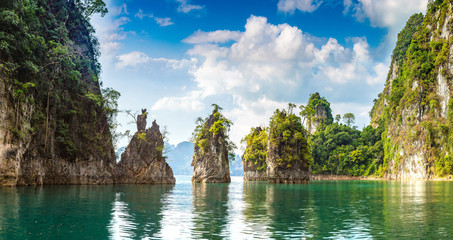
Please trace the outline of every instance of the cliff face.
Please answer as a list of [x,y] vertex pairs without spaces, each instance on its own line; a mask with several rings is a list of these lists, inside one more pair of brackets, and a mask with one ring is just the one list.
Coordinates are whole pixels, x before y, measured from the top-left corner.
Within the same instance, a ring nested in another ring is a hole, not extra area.
[[381,174],[391,179],[425,179],[453,174],[453,160],[451,156],[453,145],[453,103],[451,99],[451,93],[453,82],[453,48],[451,47],[453,30],[452,26],[453,22],[452,2],[446,1],[430,1],[426,15],[417,14],[411,17],[403,30],[398,36],[398,41],[392,57],[392,63],[383,93],[377,99],[371,113],[373,126],[384,125],[386,130],[383,135],[384,151],[384,161]]
[[[164,144],[162,135],[159,130],[159,127],[154,120],[152,127],[145,130],[141,130],[135,133],[128,146],[121,156],[121,160],[115,170],[115,183],[139,183],[162,184],[174,184],[175,180],[172,169],[169,166],[162,155]],[[138,117],[137,126],[146,126],[146,112]]]
[[0,185],[72,184],[93,184],[113,182],[112,172],[115,164],[114,149],[98,80],[99,68],[97,61],[97,43],[93,35],[93,30],[84,12],[75,2],[59,0],[36,0],[32,1],[8,1],[0,3],[0,23],[2,33],[0,39],[2,46],[0,50]]
[[224,125],[226,122],[223,116],[215,109],[213,113],[202,125],[195,143],[193,160],[192,163],[193,169],[192,182],[201,183],[224,183],[231,182],[229,166],[229,145],[226,135],[226,130]]

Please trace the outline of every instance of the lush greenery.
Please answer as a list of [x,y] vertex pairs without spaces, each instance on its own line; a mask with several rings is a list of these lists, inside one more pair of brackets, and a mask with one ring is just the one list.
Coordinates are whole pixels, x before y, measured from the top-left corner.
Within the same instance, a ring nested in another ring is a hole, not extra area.
[[210,145],[214,140],[218,144],[226,144],[227,149],[228,153],[228,157],[231,161],[235,159],[234,151],[236,148],[235,144],[230,140],[228,135],[230,128],[233,124],[230,120],[225,117],[221,112],[222,108],[216,104],[212,104],[213,109],[212,114],[204,119],[200,117],[196,120],[196,126],[194,132],[192,133],[192,137],[191,141],[194,143],[195,147],[201,149],[202,153],[207,153]]
[[310,144],[314,162],[312,170],[314,174],[328,174],[358,176],[366,176],[372,174],[377,174],[379,167],[382,163],[383,157],[383,149],[381,139],[382,128],[375,129],[369,126],[360,131],[349,126],[337,123],[327,125],[322,125],[315,134],[310,136]]
[[300,108],[300,114],[303,119],[303,125],[307,120],[307,126],[309,126],[316,121],[320,125],[333,123],[333,118],[329,102],[325,98],[320,96],[320,94],[316,92],[310,96],[307,106],[302,105],[298,108]]
[[246,148],[244,153],[243,158],[246,163],[250,162],[254,164],[258,171],[265,171],[267,166],[266,162],[268,142],[268,134],[266,129],[261,127],[251,128],[251,132],[247,136],[242,139],[241,143],[246,144]]
[[[444,96],[436,95],[439,75],[449,82],[453,79],[452,73],[447,68],[450,51],[451,41],[441,36],[443,27],[446,26],[446,30],[451,33],[453,25],[453,19],[446,23],[447,14],[452,14],[450,9],[451,1],[447,0],[435,0],[429,7],[425,17],[421,14],[417,14],[411,17],[403,30],[398,36],[398,41],[393,54],[392,68],[395,74],[389,76],[383,94],[379,95],[371,112],[373,125],[381,125],[385,128],[383,135],[384,161],[380,172],[385,173],[389,171],[398,171],[400,163],[405,158],[400,154],[403,148],[406,155],[413,152],[422,152],[427,161],[426,168],[430,174],[441,176],[453,174],[453,160],[450,156],[453,149],[453,122],[450,114],[445,118],[440,115],[441,109],[440,102]],[[424,143],[419,147],[414,143]],[[391,163],[394,169],[388,169]],[[451,113],[450,103],[448,112]]]
[[271,145],[276,148],[276,153],[278,157],[276,160],[279,166],[290,168],[294,162],[302,162],[306,168],[312,165],[312,159],[307,139],[307,132],[303,126],[300,117],[296,116],[293,112],[296,105],[290,103],[287,110],[276,110],[270,120],[269,131],[269,141]]
[[89,21],[92,14],[97,13],[105,14],[107,10],[103,0],[16,0],[14,1],[0,1],[0,70],[1,80],[6,86],[9,104],[13,109],[9,118],[13,123],[10,129],[15,142],[32,135],[33,143],[38,145],[42,155],[61,156],[68,159],[85,158],[94,152],[104,154],[112,147],[110,129],[116,126],[114,121],[119,93],[111,89],[106,89],[103,96],[99,87],[100,65],[97,60],[99,53],[99,46],[94,34],[94,30]]

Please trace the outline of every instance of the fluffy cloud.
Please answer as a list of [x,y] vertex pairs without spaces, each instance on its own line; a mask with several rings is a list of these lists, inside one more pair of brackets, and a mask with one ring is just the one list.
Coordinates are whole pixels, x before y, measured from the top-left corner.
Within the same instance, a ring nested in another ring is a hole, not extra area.
[[191,92],[188,96],[178,97],[165,97],[160,99],[152,106],[152,110],[155,111],[165,110],[166,111],[184,111],[188,112],[199,111],[203,109],[204,105],[200,99],[200,92]]
[[278,10],[282,12],[290,13],[294,13],[296,11],[294,10],[299,10],[303,12],[312,12],[316,10],[322,3],[322,1],[316,0],[279,0],[278,5]]
[[[374,63],[370,56],[369,49],[366,39],[358,38],[352,38],[353,48],[346,48],[338,43],[337,39],[331,39],[320,48],[316,48],[314,44],[303,34],[301,30],[288,24],[274,25],[267,23],[267,18],[251,16],[245,26],[245,32],[238,34],[239,38],[229,47],[221,46],[217,44],[205,43],[209,37],[209,33],[196,33],[188,38],[195,42],[201,42],[188,51],[189,55],[199,60],[199,64],[192,68],[190,73],[205,97],[218,94],[230,94],[253,97],[259,97],[263,95],[273,98],[277,98],[297,94],[300,89],[314,81],[340,84],[357,83],[366,84],[379,82],[375,78],[381,75],[382,67],[375,68],[378,63]],[[203,35],[197,41],[190,37]],[[211,32],[215,35],[219,32]]]
[[227,42],[233,40],[239,40],[241,36],[241,34],[239,31],[219,30],[211,32],[204,32],[199,30],[195,32],[195,33],[183,40],[183,42],[188,43],[194,44],[205,43],[222,43]]
[[428,0],[397,0],[399,1],[391,0],[360,0],[356,3],[354,3],[350,0],[344,0],[345,12],[350,12],[360,21],[364,21],[365,19],[369,19],[372,25],[378,27],[384,27],[402,29],[402,28],[407,20],[414,12],[425,12]]
[[190,4],[188,0],[175,0],[179,5],[177,9],[178,12],[188,13],[193,10],[200,10],[204,8],[204,7],[200,5],[196,5]]
[[[375,85],[384,82],[387,70],[386,64],[374,61],[370,53],[369,46],[365,38],[350,38],[351,47],[342,46],[337,40],[332,38],[316,47],[312,36],[304,34],[300,29],[287,24],[275,25],[268,23],[266,18],[262,17],[251,16],[247,21],[244,32],[219,31],[209,32],[198,31],[183,41],[195,44],[187,53],[191,58],[191,67],[188,68],[195,84],[195,90],[190,91],[185,96],[165,97],[161,99],[153,106],[154,110],[178,109],[195,111],[202,107],[201,103],[215,99],[220,100],[219,104],[223,106],[228,105],[225,115],[235,123],[231,130],[231,138],[238,144],[242,136],[249,131],[251,127],[267,124],[271,115],[276,108],[286,108],[288,101],[299,104],[307,99],[311,91],[329,92],[329,99],[342,115],[345,111],[355,113],[360,126],[368,122],[369,105],[343,103],[337,103],[338,99],[345,98],[345,94],[350,94],[348,101],[354,102],[364,92],[369,95],[364,89],[376,89]],[[231,45],[220,44],[226,41],[234,41]],[[343,95],[336,99],[334,95]]]

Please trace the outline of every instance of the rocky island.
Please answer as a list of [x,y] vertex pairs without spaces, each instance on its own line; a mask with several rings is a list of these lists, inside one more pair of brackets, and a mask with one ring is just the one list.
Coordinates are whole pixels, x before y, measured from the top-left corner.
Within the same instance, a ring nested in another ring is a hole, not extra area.
[[204,119],[200,118],[198,119],[196,128],[193,134],[194,152],[192,164],[193,168],[192,182],[197,183],[226,183],[231,182],[229,166],[229,159],[234,157],[233,150],[235,146],[229,139],[228,136],[229,129],[232,124],[232,122],[224,117],[221,113],[222,108],[215,104],[212,104],[214,108],[211,115]]
[[172,170],[166,161],[162,154],[164,147],[163,137],[155,120],[153,122],[151,128],[146,129],[146,123],[147,113],[145,108],[137,118],[137,131],[132,138],[129,144],[121,156],[121,159],[115,169],[115,183],[137,183],[160,184],[174,184],[175,180]]

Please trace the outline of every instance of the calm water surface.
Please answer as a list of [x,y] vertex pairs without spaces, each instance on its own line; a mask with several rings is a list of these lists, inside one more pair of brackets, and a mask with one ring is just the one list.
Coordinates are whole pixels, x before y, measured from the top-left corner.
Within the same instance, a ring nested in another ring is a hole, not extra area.
[[234,178],[231,184],[191,184],[190,177],[178,176],[176,186],[144,185],[76,186],[57,186],[0,188],[0,239],[202,239],[387,239],[453,239],[453,182],[403,182],[381,181],[315,181],[307,185],[279,185],[263,183],[243,183],[241,178]]

